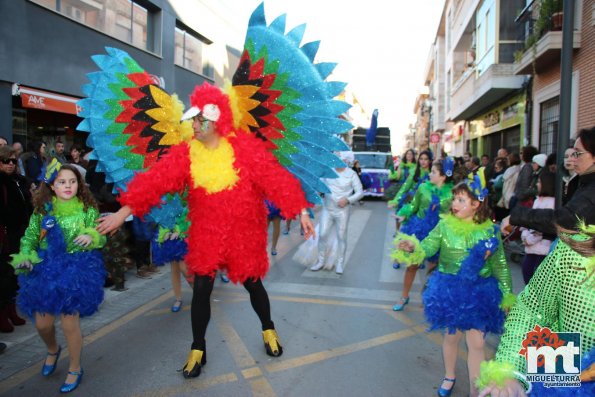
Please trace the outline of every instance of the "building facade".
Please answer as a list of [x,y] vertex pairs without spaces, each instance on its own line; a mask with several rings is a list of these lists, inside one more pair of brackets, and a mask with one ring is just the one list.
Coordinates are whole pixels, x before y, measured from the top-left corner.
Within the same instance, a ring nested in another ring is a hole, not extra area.
[[[560,71],[562,40],[563,0],[446,0],[435,41],[432,45],[433,59],[428,61],[428,70],[442,69],[442,73],[436,71],[430,76],[426,72],[425,80],[432,102],[442,104],[445,112],[441,116],[439,108],[432,112],[431,121],[439,132],[439,123],[444,122],[443,144],[446,152],[460,157],[467,150],[477,156],[486,154],[493,158],[500,147],[505,147],[511,152],[519,152],[522,146],[530,144],[537,147],[540,152],[548,154],[556,151],[560,105]],[[572,140],[577,130],[595,126],[595,23],[595,0],[576,0],[574,16],[572,88],[570,130],[565,132]],[[444,60],[442,67],[439,60],[442,55]]]
[[193,87],[206,81],[221,85],[224,78],[230,78],[239,60],[242,36],[234,47],[227,44],[233,41],[228,36],[230,23],[221,17],[226,12],[217,12],[217,2],[190,0],[15,0],[0,2],[0,35],[4,44],[0,47],[0,135],[27,145],[34,141],[44,140],[50,148],[57,139],[64,141],[67,148],[74,143],[84,144],[86,135],[75,131],[79,121],[75,102],[83,96],[81,87],[88,82],[86,74],[98,69],[91,59],[92,55],[105,53],[105,47],[115,47],[126,51],[135,59],[169,92],[176,92],[186,104]]

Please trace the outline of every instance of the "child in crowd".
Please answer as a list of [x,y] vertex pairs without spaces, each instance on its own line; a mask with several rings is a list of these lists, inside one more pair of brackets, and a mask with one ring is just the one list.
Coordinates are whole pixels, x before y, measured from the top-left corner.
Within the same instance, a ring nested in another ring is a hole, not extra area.
[[[402,225],[395,241],[396,246],[400,240],[414,236],[419,241],[423,240],[438,223],[440,214],[447,212],[450,208],[452,196],[454,161],[451,157],[434,162],[430,173],[429,180],[420,186],[411,202],[403,206],[397,213],[399,221]],[[400,302],[394,305],[393,310],[401,311],[409,301],[409,293],[420,264],[425,257],[412,258],[399,250],[392,256],[396,263],[406,264],[407,268],[404,275],[403,290]],[[436,261],[429,258],[429,262]]]
[[445,369],[445,376],[438,390],[438,396],[450,396],[456,381],[455,371],[459,342],[464,335],[469,349],[467,362],[471,396],[478,395],[473,383],[479,375],[480,364],[485,358],[484,346],[486,332],[501,333],[505,315],[503,309],[513,304],[514,300],[511,285],[511,278],[502,247],[499,230],[491,221],[487,198],[488,193],[481,170],[473,179],[457,184],[453,190],[452,214],[443,216],[439,223],[422,242],[404,240],[399,242],[398,249],[428,257],[440,252],[437,270],[432,273],[426,289],[422,295],[425,315],[430,325],[429,331],[440,329],[446,330],[442,346]]
[[[528,284],[535,271],[540,264],[549,252],[552,240],[544,237],[542,233],[531,229],[522,228],[521,238],[525,248],[525,255],[522,264],[523,277],[525,284]],[[532,209],[555,208],[555,174],[545,170],[539,174],[537,185],[538,195],[534,201]]]
[[59,388],[63,394],[75,390],[82,380],[83,372],[80,362],[83,341],[80,326],[80,318],[94,314],[103,300],[103,290],[106,274],[101,254],[99,250],[105,243],[106,238],[98,233],[95,229],[99,211],[77,168],[70,165],[61,165],[54,159],[41,174],[43,180],[33,196],[34,211],[27,229],[21,240],[20,253],[13,255],[12,263],[19,274],[20,291],[17,300],[18,307],[35,320],[35,325],[48,350],[48,354],[42,369],[42,376],[49,376],[55,371],[62,348],[57,344],[54,325],[56,316],[60,317],[69,352],[69,368],[65,383]]

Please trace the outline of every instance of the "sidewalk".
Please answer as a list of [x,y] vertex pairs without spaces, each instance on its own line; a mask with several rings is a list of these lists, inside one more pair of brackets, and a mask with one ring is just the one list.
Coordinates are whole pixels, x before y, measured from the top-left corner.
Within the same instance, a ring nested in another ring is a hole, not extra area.
[[[90,317],[81,319],[81,326],[83,337],[89,335],[108,324],[133,311],[137,308],[166,293],[171,293],[170,266],[162,266],[159,273],[151,275],[152,279],[141,279],[135,276],[136,269],[129,270],[126,274],[126,291],[119,292],[113,291],[109,288],[104,288],[105,298],[97,313]],[[0,382],[5,380],[20,371],[46,358],[47,351],[31,320],[27,318],[27,325],[15,327],[14,333],[0,333],[0,341],[5,343],[7,347],[4,353],[0,355]],[[58,343],[65,348],[66,344],[58,319],[56,326]],[[184,284],[183,289],[188,288]]]

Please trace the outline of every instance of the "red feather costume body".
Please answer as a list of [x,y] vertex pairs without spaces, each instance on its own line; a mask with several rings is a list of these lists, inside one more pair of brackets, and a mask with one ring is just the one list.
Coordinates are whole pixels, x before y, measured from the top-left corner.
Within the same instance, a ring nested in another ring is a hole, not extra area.
[[134,215],[142,217],[155,205],[159,204],[161,198],[165,193],[181,192],[189,186],[188,199],[190,227],[188,239],[188,253],[185,260],[192,274],[215,276],[217,269],[227,269],[229,278],[234,282],[243,282],[249,278],[254,279],[265,277],[269,267],[267,251],[267,210],[264,202],[265,198],[273,202],[287,219],[293,218],[304,208],[309,206],[298,180],[281,165],[261,140],[247,133],[241,132],[235,134],[228,134],[226,138],[233,149],[235,158],[233,165],[240,179],[229,189],[209,194],[203,187],[195,185],[191,172],[191,156],[189,143],[184,143],[171,147],[170,151],[145,172],[135,176],[119,199],[122,204],[130,207]]

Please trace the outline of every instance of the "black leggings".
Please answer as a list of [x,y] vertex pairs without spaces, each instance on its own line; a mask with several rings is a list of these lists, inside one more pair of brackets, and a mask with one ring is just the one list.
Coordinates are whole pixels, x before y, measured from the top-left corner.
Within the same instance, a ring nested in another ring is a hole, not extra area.
[[[191,319],[193,338],[192,349],[205,350],[205,337],[207,326],[211,317],[210,298],[214,284],[214,277],[196,275],[194,281],[193,296],[191,310]],[[274,324],[271,319],[269,297],[260,279],[254,280],[248,279],[243,284],[250,295],[250,300],[253,308],[260,319],[263,331],[269,329],[274,329]]]

